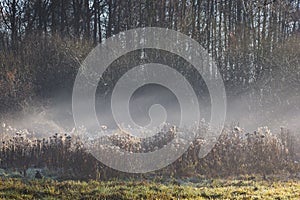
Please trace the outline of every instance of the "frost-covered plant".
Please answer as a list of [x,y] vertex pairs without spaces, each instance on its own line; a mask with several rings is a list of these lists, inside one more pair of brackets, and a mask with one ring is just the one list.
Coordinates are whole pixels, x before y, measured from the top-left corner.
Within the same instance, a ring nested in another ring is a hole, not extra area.
[[[242,129],[238,127],[228,127],[224,128],[222,133],[214,147],[207,156],[199,160],[199,153],[201,149],[206,142],[204,135],[211,134],[211,130],[207,124],[202,124],[202,126],[188,129],[180,130],[170,125],[166,126],[157,134],[151,137],[145,138],[138,138],[126,133],[119,131],[108,130],[105,128],[99,131],[113,131],[113,133],[102,138],[102,144],[96,147],[121,153],[123,151],[139,153],[144,152],[151,152],[161,148],[172,140],[179,131],[192,131],[196,136],[195,140],[191,143],[189,148],[180,158],[170,165],[165,168],[153,173],[149,173],[149,175],[182,176],[189,176],[197,174],[201,174],[207,176],[225,176],[256,173],[265,174],[275,173],[281,170],[296,170],[295,166],[293,162],[293,140],[290,134],[287,130],[282,128],[280,134],[275,135],[266,127],[262,127],[252,133],[247,133]],[[39,139],[35,138],[26,130],[18,130],[3,123],[2,130],[0,157],[0,168],[19,170],[26,176],[26,170],[30,167],[46,167],[50,169],[59,171],[59,176],[63,178],[88,179],[94,178],[107,179],[114,177],[131,177],[135,175],[122,173],[109,168],[98,161],[87,151],[87,145],[95,145],[88,136],[84,128],[74,129],[69,133],[55,133],[51,137]],[[174,144],[174,150],[181,147]]]

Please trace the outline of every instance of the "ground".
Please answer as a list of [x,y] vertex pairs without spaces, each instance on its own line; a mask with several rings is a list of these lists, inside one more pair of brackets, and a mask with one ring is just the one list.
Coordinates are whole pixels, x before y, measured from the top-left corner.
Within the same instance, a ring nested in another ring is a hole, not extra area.
[[60,182],[52,180],[35,180],[13,179],[3,179],[0,183],[0,198],[3,199],[87,199],[177,199],[263,199],[300,199],[300,181],[294,180],[283,181],[257,180],[232,180],[212,179],[210,180],[204,179],[198,182],[183,182],[174,179],[164,183],[160,181],[136,181],[130,180],[124,181],[118,180],[102,182],[98,181],[81,182],[79,181],[64,181]]

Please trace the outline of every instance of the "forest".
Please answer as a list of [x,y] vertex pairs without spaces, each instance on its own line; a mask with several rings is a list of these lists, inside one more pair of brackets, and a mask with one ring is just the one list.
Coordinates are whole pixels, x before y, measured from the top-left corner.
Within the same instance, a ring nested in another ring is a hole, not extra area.
[[[202,1],[194,0],[170,1],[166,0],[158,1],[147,1],[89,0],[57,1],[45,0],[24,1],[18,0],[2,0],[1,5],[0,29],[1,71],[1,110],[11,109],[10,104],[20,107],[26,100],[36,96],[41,97],[45,96],[54,88],[72,87],[73,80],[81,61],[93,47],[105,39],[123,31],[141,27],[161,27],[179,31],[191,37],[202,45],[214,59],[222,75],[226,89],[227,96],[232,97],[248,92],[250,100],[275,101],[271,103],[287,105],[284,96],[298,95],[299,74],[297,70],[299,66],[299,7],[300,1],[259,0],[255,1]],[[60,82],[63,76],[64,82]]]

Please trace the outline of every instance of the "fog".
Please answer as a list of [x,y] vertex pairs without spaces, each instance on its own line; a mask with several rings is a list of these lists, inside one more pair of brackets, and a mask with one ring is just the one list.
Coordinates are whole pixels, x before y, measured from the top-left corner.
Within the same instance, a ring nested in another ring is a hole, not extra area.
[[[300,100],[297,87],[293,87],[289,81],[281,82],[281,73],[277,73],[277,76],[273,74],[274,80],[264,83],[264,80],[257,81],[254,87],[241,92],[237,95],[234,89],[230,89],[226,88],[227,98],[227,108],[225,126],[235,125],[239,126],[249,132],[255,131],[258,127],[265,126],[269,127],[272,132],[278,132],[282,126],[297,134],[299,127],[300,114],[299,110]],[[61,133],[72,131],[75,126],[72,110],[72,89],[67,89],[59,88],[53,92],[47,98],[41,99],[35,99],[26,105],[22,113],[11,113],[3,117],[3,122],[19,129],[27,129],[39,137],[46,137],[51,135],[56,132]],[[181,111],[180,104],[175,94],[167,88],[158,84],[146,84],[137,89],[133,94],[129,102],[122,98],[116,100],[117,104],[128,106],[132,120],[138,125],[142,127],[152,123],[159,124],[164,122],[176,125],[180,123]],[[183,72],[186,77],[194,76],[197,78],[190,81],[199,102],[200,118],[208,122],[210,121],[212,105],[209,92],[201,76],[195,75],[197,71],[189,66],[187,62],[183,60],[176,60],[172,54],[158,54],[149,50],[148,56],[152,56],[152,59],[161,61],[167,65],[170,61],[170,66],[177,70],[181,67],[185,67],[189,70]],[[103,83],[99,83],[95,97],[95,109],[100,126],[104,126],[112,130],[117,129],[119,124],[115,121],[111,108],[112,85],[100,87]],[[107,71],[105,75],[109,77],[113,75],[109,73],[114,72],[115,79],[118,80],[127,69],[137,65],[141,65],[142,60],[138,59],[140,52],[133,52],[121,57],[111,64],[111,71]],[[92,123],[92,116],[86,115],[85,104],[88,102],[83,97],[77,107],[87,125],[90,120]],[[122,66],[122,72],[117,71],[115,72],[114,67],[119,67]],[[142,73],[147,74],[147,71],[137,71],[137,77]],[[191,117],[187,121],[195,122],[195,118]],[[112,80],[112,84],[116,84],[116,80]],[[129,60],[130,56],[136,56]],[[280,89],[277,82],[280,82]],[[95,127],[96,131],[100,127]]]
[[[281,97],[282,105],[278,105],[271,97],[264,97],[253,99],[249,93],[245,93],[237,97],[228,97],[227,102],[226,125],[238,125],[248,132],[252,132],[262,126],[268,126],[272,132],[279,132],[280,127],[285,127],[291,130],[292,132],[297,133],[299,126],[300,115],[298,107],[300,99],[292,94]],[[39,103],[27,106],[26,112],[16,114],[12,114],[6,117],[3,121],[7,124],[19,129],[27,129],[39,137],[47,137],[56,132],[61,133],[70,132],[75,126],[72,114],[72,98],[69,92],[63,92],[59,91],[53,98],[45,100],[35,100]],[[137,90],[132,97],[129,103],[129,108],[131,116],[135,123],[141,126],[145,126],[151,122],[149,111],[153,105],[159,104],[165,109],[166,122],[173,124],[178,124],[180,119],[180,107],[175,95],[166,88],[156,85],[148,86],[147,85]],[[96,108],[99,124],[107,126],[110,129],[116,129],[117,125],[112,115],[110,107],[110,94],[104,97],[102,96],[96,98]],[[201,116],[205,121],[209,121],[210,115],[210,103],[200,103],[203,98],[199,100],[200,104]],[[152,118],[159,118],[159,120],[165,119],[161,114],[161,110],[158,110],[157,115],[152,113]],[[87,121],[90,119],[86,116]]]

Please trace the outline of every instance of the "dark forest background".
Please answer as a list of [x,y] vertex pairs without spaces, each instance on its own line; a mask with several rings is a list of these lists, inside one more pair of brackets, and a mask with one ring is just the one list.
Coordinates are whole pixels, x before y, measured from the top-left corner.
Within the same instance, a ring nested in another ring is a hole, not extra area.
[[[72,88],[73,82],[81,62],[93,47],[107,38],[122,31],[139,27],[151,26],[168,28],[179,31],[190,36],[201,44],[215,60],[223,78],[229,99],[246,93],[249,100],[256,102],[256,109],[274,103],[283,107],[295,103],[299,93],[300,76],[299,72],[300,46],[300,0],[254,0],[250,1],[234,0],[166,0],[157,1],[151,0],[30,0],[0,0],[0,7],[0,107],[1,113],[26,107],[32,99],[39,97],[46,98],[52,95],[54,91]],[[293,98],[284,98],[293,94]]]

